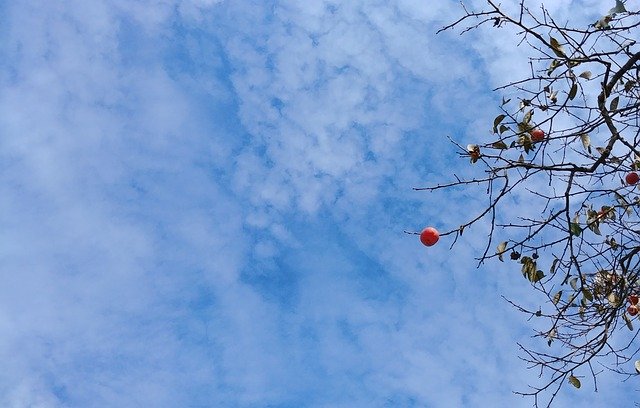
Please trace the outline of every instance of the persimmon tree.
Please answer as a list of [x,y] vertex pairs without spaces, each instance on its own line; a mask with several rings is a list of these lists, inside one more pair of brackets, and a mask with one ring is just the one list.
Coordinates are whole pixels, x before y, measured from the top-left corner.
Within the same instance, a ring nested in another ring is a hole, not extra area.
[[[515,302],[510,302],[535,322],[535,341],[520,345],[522,359],[540,374],[542,381],[516,393],[532,397],[534,406],[550,406],[564,385],[580,388],[586,380],[597,388],[599,375],[614,372],[626,377],[637,375],[635,360],[640,349],[640,339],[634,326],[640,289],[640,199],[637,185],[640,162],[640,45],[636,42],[640,31],[640,14],[626,9],[624,2],[615,1],[589,24],[573,27],[570,21],[557,21],[544,6],[528,7],[527,1],[521,0],[515,12],[510,14],[497,2],[489,0],[482,10],[471,10],[462,3],[462,17],[439,31],[458,30],[463,34],[476,30],[495,30],[492,35],[505,37],[504,46],[527,47],[529,69],[523,77],[493,90],[499,94],[495,119],[487,124],[487,137],[467,145],[452,139],[453,146],[465,160],[459,165],[472,166],[471,176],[417,189],[430,191],[463,187],[482,186],[488,194],[486,207],[440,235],[454,237],[453,243],[472,225],[483,222],[490,230],[484,250],[478,257],[479,264],[491,260],[509,263],[511,268],[519,270],[540,298],[540,307],[528,308]],[[537,202],[542,206],[532,214],[512,210],[520,202]]]

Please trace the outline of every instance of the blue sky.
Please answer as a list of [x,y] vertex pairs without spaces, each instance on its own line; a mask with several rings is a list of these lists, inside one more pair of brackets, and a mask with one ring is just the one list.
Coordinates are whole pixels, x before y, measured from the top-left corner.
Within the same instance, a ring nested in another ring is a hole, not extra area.
[[[429,250],[402,230],[419,230],[429,224],[446,231],[483,205],[484,192],[460,189],[431,194],[411,190],[474,172],[466,160],[457,158],[446,134],[466,144],[488,134],[500,96],[488,90],[526,68],[526,49],[507,46],[512,37],[497,31],[481,31],[461,37],[454,33],[435,35],[436,29],[460,16],[458,1],[389,1],[71,0],[63,2],[25,0],[0,2],[0,361],[0,406],[11,407],[427,407],[531,406],[511,392],[537,380],[517,357],[516,342],[530,343],[531,324],[500,298],[501,294],[536,308],[540,302],[517,271],[496,263],[476,270],[473,258],[481,250],[488,231],[482,222],[469,230],[451,250],[448,236]],[[604,374],[595,393],[587,381],[581,390],[564,389],[557,405],[628,406],[638,386]],[[595,1],[554,1],[553,12],[589,22],[612,6]]]

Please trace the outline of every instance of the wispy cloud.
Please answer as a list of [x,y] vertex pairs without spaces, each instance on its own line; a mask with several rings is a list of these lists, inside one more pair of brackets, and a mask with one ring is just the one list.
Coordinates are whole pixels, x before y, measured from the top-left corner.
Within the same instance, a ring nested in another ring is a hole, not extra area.
[[[483,227],[469,231],[451,252],[447,241],[427,252],[401,231],[432,223],[444,229],[484,198],[466,191],[429,195],[412,192],[411,187],[433,182],[459,170],[444,134],[468,139],[493,118],[492,59],[477,50],[495,50],[487,35],[479,44],[448,34],[434,37],[435,30],[458,15],[454,3],[425,7],[423,2],[345,2],[101,1],[54,3],[34,1],[13,2],[3,6],[0,75],[0,277],[0,352],[5,368],[0,376],[0,404],[13,407],[40,406],[509,406],[528,405],[509,392],[534,377],[516,360],[514,340],[528,337],[526,322],[498,298],[502,292],[533,302],[517,271],[476,269],[472,256],[482,243]],[[598,395],[566,393],[570,401],[627,401],[629,386],[610,383]]]

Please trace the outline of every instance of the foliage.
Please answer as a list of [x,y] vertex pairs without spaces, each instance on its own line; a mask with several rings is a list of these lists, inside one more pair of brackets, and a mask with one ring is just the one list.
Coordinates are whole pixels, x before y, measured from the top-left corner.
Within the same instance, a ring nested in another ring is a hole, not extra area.
[[[480,263],[490,259],[512,263],[544,300],[544,306],[536,311],[511,302],[518,309],[536,319],[544,320],[544,328],[535,334],[542,339],[539,349],[520,345],[523,360],[541,373],[543,384],[518,393],[531,396],[535,406],[550,406],[564,383],[579,389],[588,377],[596,388],[598,374],[611,371],[630,376],[636,373],[632,358],[640,350],[633,325],[636,317],[627,311],[629,295],[640,292],[640,199],[637,186],[628,184],[625,176],[640,169],[640,46],[636,41],[640,24],[639,13],[627,10],[621,1],[591,25],[576,27],[557,22],[544,6],[531,9],[521,0],[516,14],[508,14],[501,5],[489,0],[484,11],[471,11],[463,5],[464,16],[441,30],[459,29],[464,33],[474,30],[493,29],[498,37],[505,28],[518,31],[517,46],[527,46],[531,70],[525,77],[496,89],[502,100],[495,119],[487,124],[493,137],[467,146],[452,140],[461,156],[468,158],[477,175],[469,179],[456,178],[452,182],[419,189],[433,191],[461,186],[484,185],[489,193],[487,206],[460,226],[440,235],[453,235],[456,239],[470,226],[481,220],[489,220],[490,232],[484,252],[478,259]],[[543,203],[536,214],[511,217],[504,212],[515,200]]]

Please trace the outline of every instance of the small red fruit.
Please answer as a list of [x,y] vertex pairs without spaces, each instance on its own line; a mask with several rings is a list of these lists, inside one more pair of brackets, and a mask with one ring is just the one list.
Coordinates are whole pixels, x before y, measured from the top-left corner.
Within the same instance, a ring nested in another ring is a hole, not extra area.
[[635,172],[631,172],[627,174],[625,178],[626,183],[630,185],[634,185],[640,181],[640,176]]
[[629,295],[627,299],[630,304],[633,305],[637,305],[639,301],[639,299],[638,295],[632,294],[633,295]]
[[533,130],[530,133],[532,141],[537,142],[544,140],[545,136],[545,134],[543,130],[538,128]]
[[638,307],[634,305],[630,305],[627,309],[628,314],[632,316],[635,316],[637,313],[638,315]]
[[424,246],[431,246],[435,244],[439,239],[439,234],[437,230],[435,228],[431,227],[427,227],[421,232],[420,236],[420,240]]

